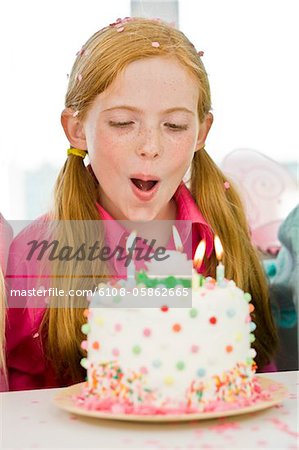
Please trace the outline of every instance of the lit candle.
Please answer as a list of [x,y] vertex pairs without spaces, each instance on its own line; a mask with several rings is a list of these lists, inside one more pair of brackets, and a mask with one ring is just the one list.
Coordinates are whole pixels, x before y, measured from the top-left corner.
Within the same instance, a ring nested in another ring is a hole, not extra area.
[[198,289],[198,287],[202,285],[202,282],[203,278],[198,272],[202,264],[205,252],[206,247],[206,243],[204,239],[198,244],[194,257],[193,265],[194,267],[192,273],[192,288],[196,290]]
[[[136,230],[132,231],[128,238],[126,242],[126,251],[129,256],[130,253],[132,257],[133,255],[134,248],[135,244],[135,240],[137,235]],[[127,268],[127,278],[130,284],[134,285],[135,283],[135,264],[132,258]]]
[[220,285],[224,280],[225,268],[221,261],[223,253],[223,248],[220,240],[218,236],[216,234],[214,241],[215,250],[217,259],[218,260],[218,264],[216,268],[216,280],[218,285]]

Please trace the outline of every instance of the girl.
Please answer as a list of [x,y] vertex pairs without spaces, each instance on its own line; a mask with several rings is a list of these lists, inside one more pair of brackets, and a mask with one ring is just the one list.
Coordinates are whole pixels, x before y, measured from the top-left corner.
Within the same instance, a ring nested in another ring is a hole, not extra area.
[[[170,220],[190,220],[194,223],[193,238],[196,244],[204,237],[207,242],[207,256],[204,262],[204,273],[215,277],[216,260],[213,251],[213,233],[219,235],[223,245],[228,278],[233,278],[242,289],[251,293],[255,303],[257,365],[262,369],[269,363],[276,349],[277,339],[269,305],[266,281],[256,253],[250,242],[248,226],[239,197],[204,149],[205,141],[213,121],[209,85],[205,69],[199,54],[183,33],[158,20],[124,18],[94,34],[78,53],[70,77],[62,119],[63,128],[70,143],[67,160],[57,180],[55,208],[51,215],[55,220],[103,223],[125,219],[133,221]],[[10,327],[8,331],[8,365],[11,389],[30,389],[40,387],[60,386],[84,380],[84,373],[79,363],[84,352],[79,345],[84,337],[80,330],[85,320],[73,297],[68,298],[56,308],[40,309],[33,314],[30,309],[12,308],[10,314]],[[15,273],[15,263],[21,259],[16,240],[11,255],[10,273]],[[190,192],[181,180],[191,165]],[[78,236],[70,229],[67,237],[75,242]],[[90,166],[86,167],[82,159],[88,151]],[[96,273],[106,274],[106,269],[101,264]],[[25,273],[32,273],[32,266],[26,262]],[[29,280],[22,277],[22,283],[28,287]]]
[[5,312],[6,308],[5,301],[6,297],[5,290],[5,284],[3,275],[3,271],[5,273],[6,268],[8,248],[11,241],[12,235],[12,231],[10,226],[5,220],[0,213],[0,392],[7,391],[7,375],[5,357],[5,318],[6,314]]

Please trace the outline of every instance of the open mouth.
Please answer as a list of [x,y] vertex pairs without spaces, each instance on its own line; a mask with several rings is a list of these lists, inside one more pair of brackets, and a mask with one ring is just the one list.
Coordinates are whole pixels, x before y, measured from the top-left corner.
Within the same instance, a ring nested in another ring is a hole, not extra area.
[[147,181],[136,178],[131,178],[131,180],[136,187],[140,190],[146,192],[148,192],[152,190],[156,184],[157,184],[158,180],[147,180]]

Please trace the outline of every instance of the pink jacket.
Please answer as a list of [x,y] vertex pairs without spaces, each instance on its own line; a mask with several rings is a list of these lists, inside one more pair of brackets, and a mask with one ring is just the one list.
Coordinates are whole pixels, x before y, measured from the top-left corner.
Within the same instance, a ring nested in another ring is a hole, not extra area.
[[[5,275],[9,247],[13,236],[12,228],[0,213],[0,269]],[[6,391],[8,387],[6,382],[2,368],[0,366],[0,392]],[[0,310],[0,314],[6,314],[6,311],[1,308]],[[2,343],[0,340],[0,346]],[[2,299],[0,299],[1,301],[2,303]]]

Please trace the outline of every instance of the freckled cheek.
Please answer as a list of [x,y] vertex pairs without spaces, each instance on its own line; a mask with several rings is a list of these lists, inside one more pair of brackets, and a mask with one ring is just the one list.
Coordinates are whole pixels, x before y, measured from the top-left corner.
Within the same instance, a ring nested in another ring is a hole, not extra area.
[[101,165],[101,167],[110,166],[116,162],[121,160],[124,155],[123,146],[119,142],[119,140],[106,133],[94,138],[92,144],[89,148],[89,156],[92,164]]
[[182,163],[192,160],[195,148],[196,148],[196,142],[193,136],[185,136],[187,137],[182,137],[180,140],[172,142],[172,143],[169,147],[175,160],[181,164]]

